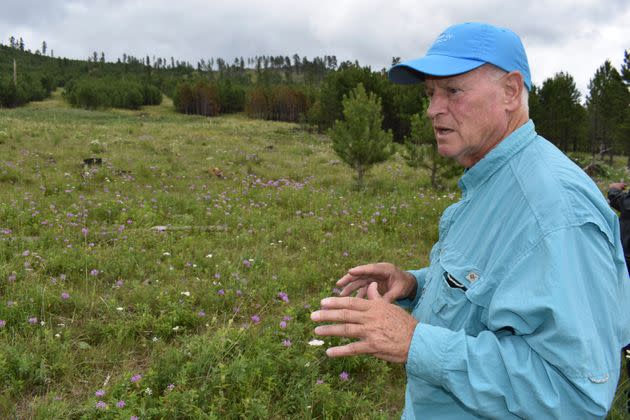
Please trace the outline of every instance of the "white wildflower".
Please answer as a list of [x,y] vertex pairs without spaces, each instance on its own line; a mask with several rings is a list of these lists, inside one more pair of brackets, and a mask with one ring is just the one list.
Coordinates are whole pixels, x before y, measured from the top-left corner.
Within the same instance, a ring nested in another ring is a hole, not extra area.
[[310,341],[307,343],[311,346],[321,346],[325,344],[326,343],[322,340],[314,339]]

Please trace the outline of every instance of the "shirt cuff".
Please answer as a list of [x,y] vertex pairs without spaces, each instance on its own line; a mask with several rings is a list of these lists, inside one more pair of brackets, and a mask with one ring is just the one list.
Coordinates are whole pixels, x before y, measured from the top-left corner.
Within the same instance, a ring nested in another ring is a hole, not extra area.
[[420,378],[425,381],[433,385],[438,386],[442,386],[446,362],[446,349],[448,344],[456,333],[445,328],[422,323],[418,323],[414,331],[409,349],[406,370],[408,375]]
[[414,299],[405,298],[397,300],[395,303],[399,306],[405,309],[413,310],[419,301],[424,287],[427,269],[428,268],[424,268],[417,270],[408,270],[407,272],[413,275],[416,280],[417,284],[416,293]]

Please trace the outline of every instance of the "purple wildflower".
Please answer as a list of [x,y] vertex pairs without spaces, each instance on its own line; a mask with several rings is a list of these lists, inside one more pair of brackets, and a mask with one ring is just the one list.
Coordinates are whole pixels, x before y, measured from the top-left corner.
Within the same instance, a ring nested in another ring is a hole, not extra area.
[[257,315],[253,315],[252,314],[251,319],[254,324],[258,324],[260,321],[260,317]]
[[115,286],[117,288],[119,288],[123,286],[124,284],[123,280],[120,280],[120,279],[116,281]]
[[36,317],[30,317],[28,320],[29,324],[34,325],[38,324],[38,318]]
[[283,321],[280,322],[280,327],[281,329],[285,329],[287,326],[287,322],[283,320]]
[[142,375],[138,374],[134,375],[133,375],[130,380],[132,383],[136,383],[142,379]]
[[217,291],[218,295],[223,296],[225,293],[224,289],[221,289]]
[[67,292],[63,292],[61,295],[61,298],[64,300],[66,300],[70,298],[70,296]]
[[198,317],[205,317],[206,314],[204,310],[200,310],[197,314]]
[[1,319],[0,320],[0,328],[4,328],[6,325],[6,321]]
[[103,397],[105,395],[105,391],[101,389],[100,389],[95,392],[95,396],[101,398],[99,397]]
[[30,255],[30,251],[28,250],[26,250],[22,253],[23,254],[21,255],[25,257]]
[[251,261],[247,259],[245,259],[243,260],[243,264],[246,268],[250,268],[252,265]]
[[286,347],[290,347],[292,344],[291,340],[290,339],[286,339],[282,341],[282,345]]
[[171,383],[171,384],[168,385],[167,388],[168,391],[172,391],[175,387],[175,385]]
[[349,380],[349,376],[348,372],[344,371],[342,371],[339,375],[340,380],[343,381],[347,381]]
[[99,400],[96,404],[96,408],[99,409],[106,409],[107,406],[105,402]]
[[126,405],[125,401],[123,400],[119,400],[116,405],[116,407],[120,408],[124,408]]
[[324,384],[324,380],[322,379],[317,379],[316,384],[319,385]]
[[13,273],[8,276],[8,281],[11,282],[15,282],[17,275],[16,277],[16,273]]
[[284,302],[289,302],[288,295],[284,292],[280,291],[277,296]]
[[236,295],[237,297],[241,297],[243,294],[243,292],[239,289],[240,290],[236,290]]
[[100,270],[94,269],[93,269],[90,271],[90,275],[95,277],[96,275],[97,277],[100,272],[98,271]]
[[89,231],[88,228],[84,227],[81,230],[81,231],[83,235],[83,236],[87,236]]

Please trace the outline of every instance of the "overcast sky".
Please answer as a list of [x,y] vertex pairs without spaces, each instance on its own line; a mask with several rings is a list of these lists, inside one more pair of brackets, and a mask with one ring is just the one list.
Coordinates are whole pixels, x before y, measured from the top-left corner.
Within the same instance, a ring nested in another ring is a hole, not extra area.
[[420,57],[444,28],[452,24],[468,21],[481,21],[511,28],[520,35],[527,50],[534,83],[540,86],[544,80],[563,70],[571,74],[583,95],[596,69],[608,59],[619,70],[625,49],[630,50],[630,0],[534,0],[521,2],[498,0],[324,0],[310,1],[288,0],[205,0],[3,0],[0,15],[0,41],[6,45],[10,36],[23,37],[27,49],[40,49],[44,40],[56,56],[85,59],[95,51],[105,53],[106,60],[114,61],[125,53],[138,57],[155,56],[190,61],[194,66],[201,58],[222,57],[231,63],[236,56],[250,57],[261,55],[337,56],[338,60],[356,60],[377,70],[389,66],[394,55],[405,60]]

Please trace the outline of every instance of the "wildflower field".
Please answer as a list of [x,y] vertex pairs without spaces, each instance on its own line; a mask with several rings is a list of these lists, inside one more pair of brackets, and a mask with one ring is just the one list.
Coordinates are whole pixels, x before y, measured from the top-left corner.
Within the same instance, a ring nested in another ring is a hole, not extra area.
[[[14,110],[0,109],[0,418],[249,418],[398,418],[403,407],[405,375],[403,367],[367,357],[328,359],[323,350],[343,339],[328,339],[319,347],[309,316],[321,298],[336,293],[334,282],[350,267],[368,262],[389,261],[409,269],[425,266],[431,244],[437,239],[437,220],[443,209],[457,199],[456,189],[434,192],[425,173],[406,167],[399,155],[372,170],[365,191],[356,191],[351,171],[337,160],[327,137],[305,131],[293,124],[251,120],[239,115],[211,118],[176,115],[169,102],[137,111],[86,111],[68,108],[55,93],[51,99]],[[624,399],[619,397],[610,418],[623,418]],[[628,389],[626,377],[619,392]]]

